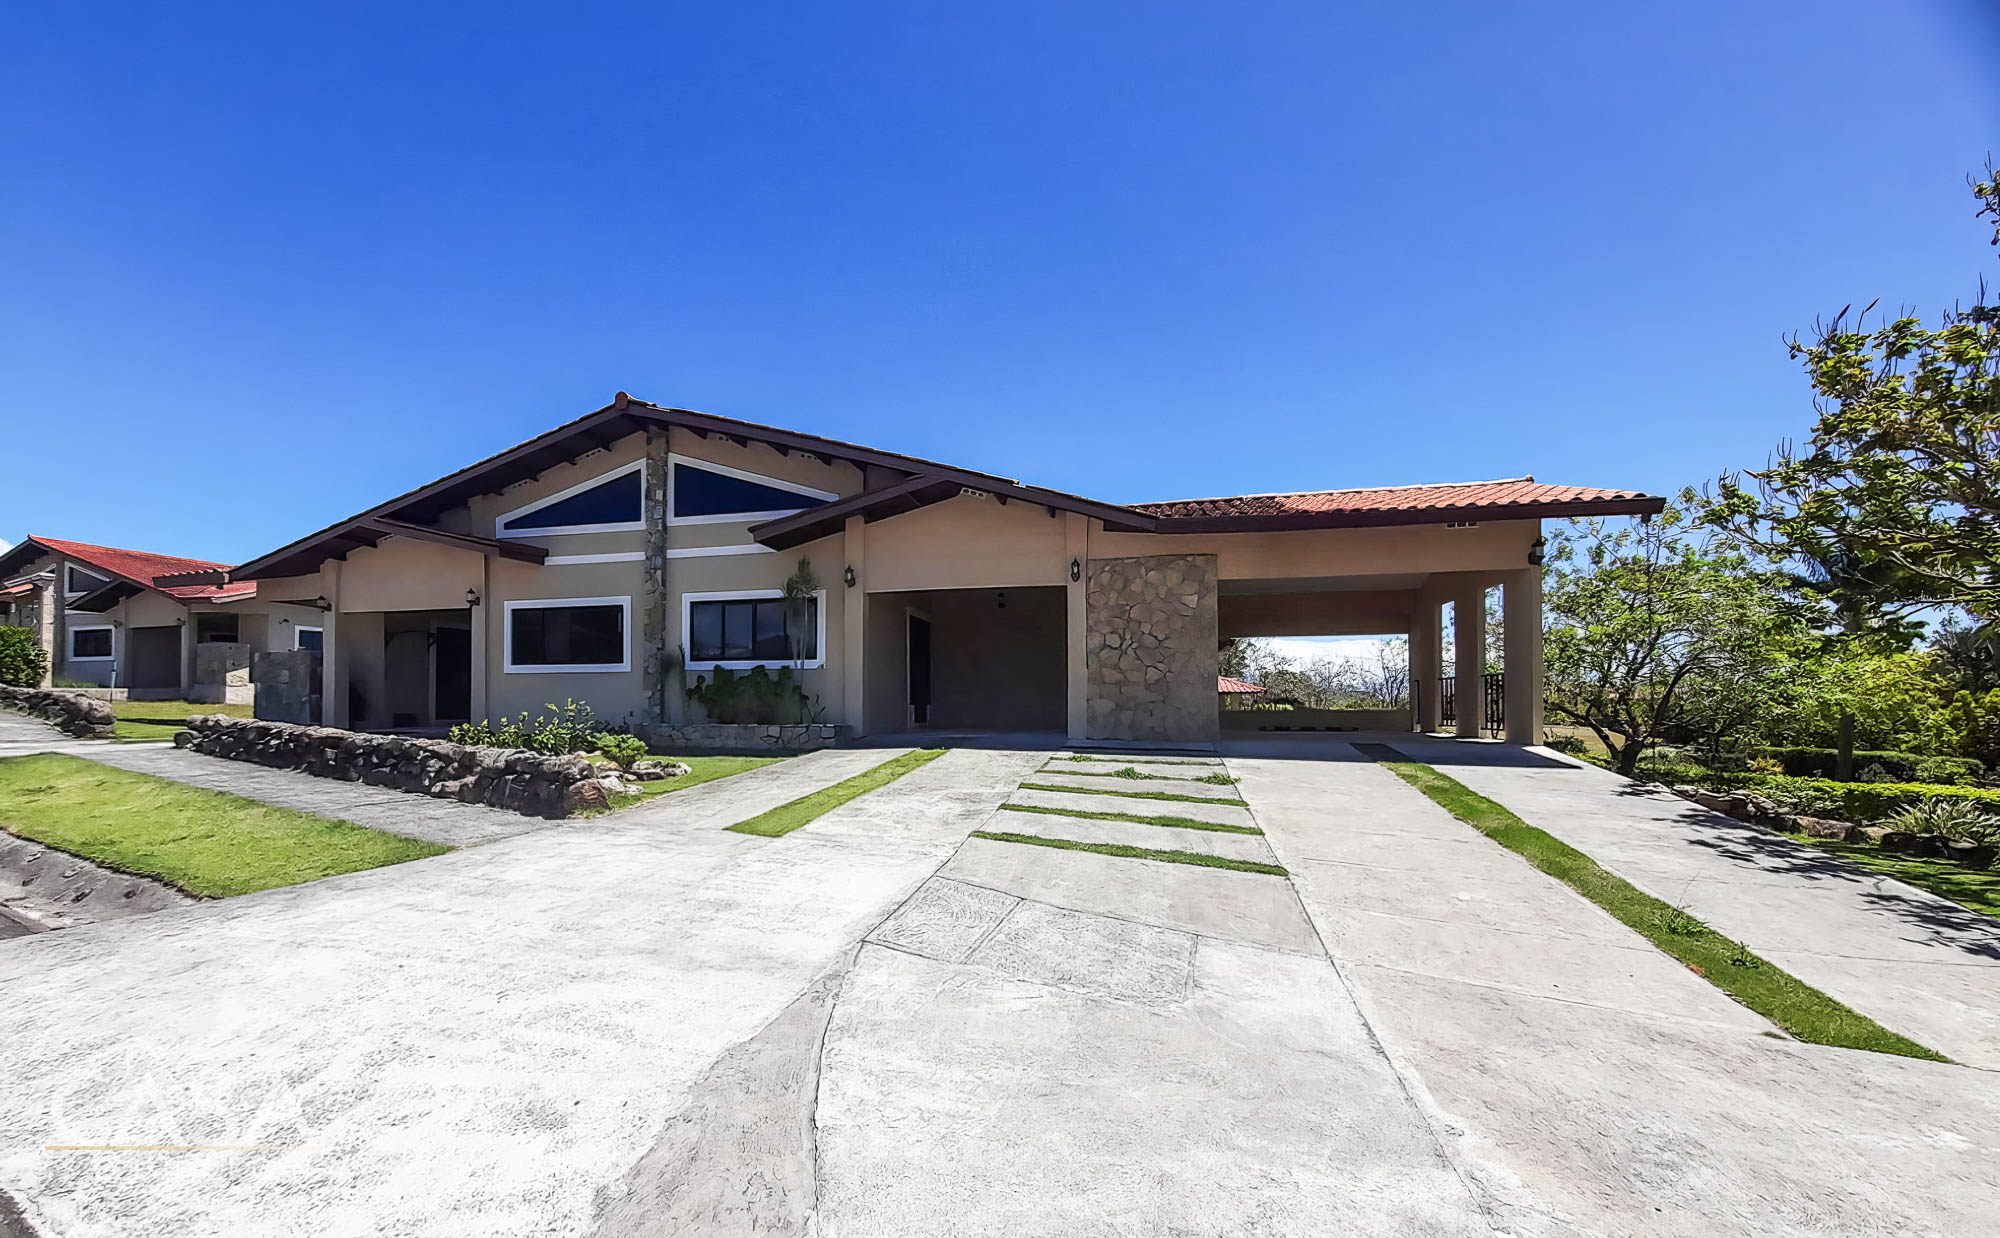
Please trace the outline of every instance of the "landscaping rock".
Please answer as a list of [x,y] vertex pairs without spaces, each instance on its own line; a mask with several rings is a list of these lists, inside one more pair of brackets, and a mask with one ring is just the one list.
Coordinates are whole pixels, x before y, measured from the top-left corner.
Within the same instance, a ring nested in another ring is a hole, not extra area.
[[76,692],[15,687],[0,685],[0,706],[40,718],[67,734],[78,738],[111,738],[114,732],[116,717],[107,702]]
[[1902,831],[1886,830],[1876,839],[1882,850],[1903,853],[1913,852],[1918,836]]
[[1851,823],[1828,819],[1809,817],[1793,817],[1790,822],[1795,831],[1810,837],[1843,842],[1855,842],[1862,832]]
[[534,816],[563,817],[573,810],[572,786],[595,779],[595,767],[580,757],[547,755],[521,750],[470,747],[446,741],[364,734],[323,727],[206,715],[188,719],[188,728],[176,734],[175,745],[213,756],[299,770],[313,775],[504,808]]
[[644,781],[653,781],[684,776],[691,772],[691,767],[679,762],[664,762],[656,760],[640,760],[626,774]]
[[701,723],[678,726],[644,723],[633,728],[632,732],[656,750],[742,752],[798,752],[833,747],[841,743],[848,729],[845,725],[820,723],[776,724],[736,724]]
[[1944,850],[1945,857],[1967,868],[1983,870],[1989,868],[1996,858],[1996,848],[1990,845],[1952,840],[1946,843]]

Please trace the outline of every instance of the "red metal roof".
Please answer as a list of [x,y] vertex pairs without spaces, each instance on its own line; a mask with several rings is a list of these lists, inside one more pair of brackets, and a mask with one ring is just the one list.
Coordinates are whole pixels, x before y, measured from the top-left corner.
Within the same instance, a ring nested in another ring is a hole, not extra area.
[[155,583],[159,578],[197,572],[227,571],[232,565],[220,563],[88,544],[30,535],[28,542],[128,581],[159,590],[181,600],[231,600],[255,594],[255,582],[163,586]]
[[1218,676],[1217,685],[1218,694],[1244,694],[1261,693],[1267,690],[1261,686],[1230,677]]
[[1166,519],[1306,515],[1337,513],[1491,510],[1502,517],[1508,508],[1529,508],[1648,499],[1642,491],[1585,488],[1538,483],[1531,477],[1503,480],[1197,499],[1131,505],[1137,510]]

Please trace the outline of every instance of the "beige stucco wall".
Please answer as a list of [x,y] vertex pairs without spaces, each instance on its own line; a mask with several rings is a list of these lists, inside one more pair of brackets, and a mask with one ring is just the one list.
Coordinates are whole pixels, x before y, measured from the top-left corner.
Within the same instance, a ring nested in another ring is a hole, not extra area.
[[1068,583],[1065,523],[1037,505],[960,496],[911,513],[876,522],[869,527],[869,591],[970,588],[1017,588]]
[[1373,590],[1276,594],[1224,595],[1220,598],[1220,636],[1225,637],[1337,636],[1350,635],[1403,634],[1409,632],[1415,605],[1413,590]]
[[1449,571],[1498,571],[1525,566],[1531,543],[1541,534],[1540,521],[1484,521],[1471,528],[1451,529],[1436,525],[1294,531],[1281,533],[1178,535],[1169,536],[1108,532],[1094,521],[1090,542],[1091,555],[1101,557],[1202,553],[1216,554],[1220,579],[1269,579],[1302,576],[1404,574]]

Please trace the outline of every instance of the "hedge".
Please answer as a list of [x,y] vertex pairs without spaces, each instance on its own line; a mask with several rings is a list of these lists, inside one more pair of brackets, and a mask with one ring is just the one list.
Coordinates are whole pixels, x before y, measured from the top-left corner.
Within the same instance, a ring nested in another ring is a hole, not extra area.
[[[1928,755],[1898,751],[1858,750],[1852,753],[1854,770],[1858,772],[1877,764],[1895,778],[1909,782],[1971,785],[1978,782],[1987,772],[1983,763],[1968,758]],[[1787,776],[1829,778],[1836,770],[1837,752],[1834,748],[1803,747],[1759,747],[1751,750],[1751,756],[1780,761]]]
[[2000,790],[1915,783],[1869,783],[1841,782],[1829,779],[1756,774],[1703,772],[1692,779],[1696,784],[1713,791],[1742,791],[1764,796],[1791,812],[1865,824],[1880,820],[1905,807],[1929,800],[1966,800],[1978,803],[2000,815]]

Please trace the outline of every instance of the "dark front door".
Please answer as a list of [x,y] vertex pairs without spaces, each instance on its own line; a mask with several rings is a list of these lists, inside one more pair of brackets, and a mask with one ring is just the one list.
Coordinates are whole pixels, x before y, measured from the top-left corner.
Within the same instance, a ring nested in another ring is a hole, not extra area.
[[469,629],[440,627],[435,630],[435,721],[467,721],[470,717],[471,652]]
[[910,723],[919,726],[928,725],[932,698],[931,654],[932,625],[928,619],[913,614],[908,617],[908,671]]
[[181,633],[179,626],[155,626],[128,629],[125,675],[122,686],[139,689],[178,689],[180,685]]

